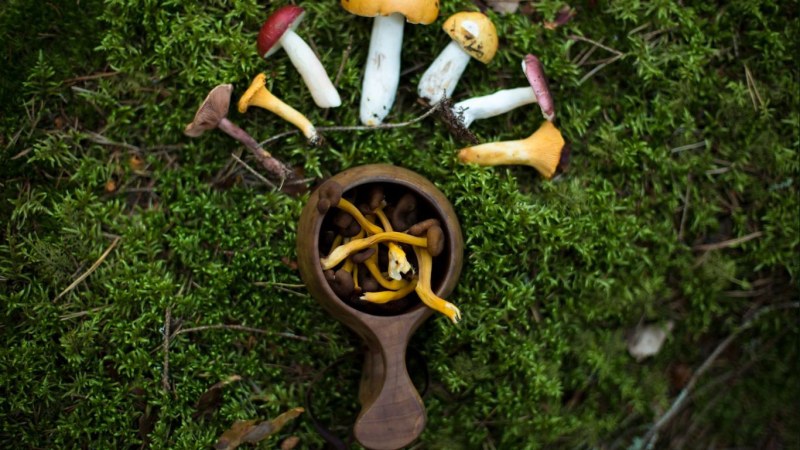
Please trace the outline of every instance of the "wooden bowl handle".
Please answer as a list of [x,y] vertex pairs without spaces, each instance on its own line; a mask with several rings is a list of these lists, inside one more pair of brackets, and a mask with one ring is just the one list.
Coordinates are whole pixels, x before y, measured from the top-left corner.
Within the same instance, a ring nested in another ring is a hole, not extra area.
[[406,367],[406,349],[412,330],[405,326],[392,326],[377,330],[377,342],[371,343],[366,355],[359,396],[363,406],[354,426],[354,436],[365,447],[376,450],[392,450],[404,447],[416,440],[426,425],[426,411],[422,400],[411,380]]

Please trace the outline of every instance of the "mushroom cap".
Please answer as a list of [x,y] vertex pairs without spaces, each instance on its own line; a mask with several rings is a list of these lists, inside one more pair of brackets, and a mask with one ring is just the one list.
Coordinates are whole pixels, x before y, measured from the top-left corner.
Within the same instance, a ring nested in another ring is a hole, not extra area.
[[266,82],[266,77],[263,73],[259,73],[253,80],[250,85],[246,91],[240,98],[238,104],[238,109],[240,113],[246,112],[249,106],[251,99],[263,88],[265,88]]
[[396,13],[402,14],[409,23],[426,25],[435,21],[439,13],[439,0],[341,0],[341,6],[349,12],[355,15],[367,17],[386,16]]
[[294,5],[287,5],[277,10],[265,21],[260,30],[257,39],[257,46],[259,55],[265,58],[276,52],[280,47],[280,40],[287,31],[295,29],[301,22],[305,14],[305,10],[301,7]]
[[534,54],[527,54],[522,63],[522,69],[533,90],[538,103],[545,119],[552,122],[555,115],[553,99],[544,72],[543,66],[540,60]]
[[454,41],[458,42],[464,51],[474,58],[487,65],[494,57],[498,47],[498,37],[496,29],[491,20],[485,15],[479,12],[459,12],[449,17],[443,25],[443,29]]
[[231,95],[233,88],[232,84],[223,84],[217,86],[211,90],[197,111],[192,122],[187,125],[184,130],[184,134],[190,137],[197,137],[201,135],[206,131],[216,128],[221,120],[226,117],[229,109]]
[[330,207],[338,204],[343,194],[343,189],[341,185],[334,181],[326,181],[319,189],[319,201],[317,207],[319,214],[326,214]]

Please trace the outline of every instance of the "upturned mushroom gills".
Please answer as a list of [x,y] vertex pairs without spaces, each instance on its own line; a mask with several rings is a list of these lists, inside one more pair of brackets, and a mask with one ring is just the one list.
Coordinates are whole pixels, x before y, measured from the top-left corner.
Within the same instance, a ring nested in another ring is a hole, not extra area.
[[438,56],[421,77],[418,87],[418,95],[426,99],[433,105],[438,104],[444,97],[451,97],[459,80],[472,57],[487,65],[493,58],[498,48],[498,37],[495,27],[489,18],[480,12],[460,12],[449,17],[443,25],[444,31],[453,39]]
[[456,306],[439,297],[433,292],[431,287],[432,265],[432,258],[425,248],[415,246],[414,250],[416,254],[419,267],[418,274],[419,278],[415,288],[415,290],[421,301],[431,308],[445,315],[455,324],[461,319],[461,312]]
[[[407,257],[403,249],[398,245],[392,242],[387,243],[388,251],[388,257],[389,261],[388,266],[388,274],[391,279],[396,280],[402,280],[402,275],[412,270],[412,265],[408,262]],[[394,230],[388,218],[383,211],[381,207],[375,210],[375,214],[382,223],[384,231],[389,232]]]
[[337,205],[343,194],[343,190],[342,186],[334,181],[329,181],[320,186],[319,191],[317,209],[320,214],[326,214],[330,207]]
[[509,165],[527,165],[534,168],[547,179],[552,178],[559,163],[562,150],[565,143],[560,131],[550,122],[545,121],[530,137],[522,140],[508,141],[489,143],[462,149],[459,153],[459,160],[464,163],[473,163],[484,166]]
[[419,24],[429,24],[437,19],[439,11],[439,0],[341,0],[341,6],[350,13],[361,16],[374,17],[372,32],[362,86],[362,95],[360,105],[360,119],[363,124],[369,126],[378,126],[388,114],[394,102],[399,81],[400,69],[400,60],[403,37],[404,21]]
[[288,5],[278,9],[265,21],[260,30],[257,40],[257,44],[259,55],[266,58],[281,48],[285,50],[291,62],[300,74],[308,88],[315,103],[322,108],[337,107],[341,105],[341,100],[338,92],[331,81],[325,69],[312,49],[294,31],[303,19],[306,11],[301,7],[293,5]]
[[535,94],[535,96],[542,112],[543,116],[547,121],[552,122],[555,117],[554,102],[544,72],[543,67],[539,59],[534,54],[527,54],[522,63],[522,68]]
[[320,260],[324,270],[331,269],[347,258],[351,254],[363,250],[381,242],[392,241],[425,248],[427,245],[427,239],[418,237],[411,236],[407,234],[398,232],[382,232],[368,237],[351,241],[336,248],[326,257]]
[[262,148],[260,144],[251,136],[227,118],[233,86],[229,84],[222,84],[212,89],[198,109],[192,122],[185,127],[184,134],[190,137],[198,137],[208,130],[218,128],[241,143],[252,152],[262,165],[272,176],[282,179],[294,178],[293,171]]
[[404,287],[398,290],[394,290],[371,292],[365,292],[359,299],[373,303],[380,304],[402,299],[414,292],[418,281],[415,278]]
[[262,73],[255,77],[247,91],[243,94],[238,103],[238,109],[240,113],[245,113],[250,106],[256,106],[270,111],[296,126],[304,135],[312,146],[320,146],[325,141],[310,121],[302,114],[273,95],[270,91],[266,89],[266,76]]

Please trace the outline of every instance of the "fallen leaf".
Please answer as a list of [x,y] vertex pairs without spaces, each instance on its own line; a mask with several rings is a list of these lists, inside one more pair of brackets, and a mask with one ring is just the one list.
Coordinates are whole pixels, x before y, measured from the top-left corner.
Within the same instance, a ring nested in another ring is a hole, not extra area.
[[221,435],[214,447],[217,450],[233,450],[242,444],[247,443],[257,443],[266,438],[280,431],[283,426],[290,420],[295,418],[305,411],[303,407],[297,407],[283,413],[274,419],[260,422],[256,420],[237,421],[227,430]]
[[659,352],[669,332],[673,329],[674,323],[670,321],[663,325],[659,324],[653,324],[637,327],[627,340],[629,354],[635,358],[638,363],[648,357],[655,355]]
[[516,12],[519,6],[520,0],[486,0],[486,4],[490,7],[495,11],[501,14],[510,14]]
[[576,10],[568,5],[564,5],[558,12],[553,22],[545,21],[543,25],[546,29],[553,30],[560,26],[562,26],[569,22],[576,14]]
[[280,450],[292,450],[297,447],[300,441],[300,438],[296,436],[291,436],[282,441],[282,442],[280,446]]
[[237,375],[233,375],[213,385],[200,396],[195,405],[196,412],[192,415],[194,420],[211,416],[219,407],[222,401],[222,388],[231,383],[241,380],[241,376]]

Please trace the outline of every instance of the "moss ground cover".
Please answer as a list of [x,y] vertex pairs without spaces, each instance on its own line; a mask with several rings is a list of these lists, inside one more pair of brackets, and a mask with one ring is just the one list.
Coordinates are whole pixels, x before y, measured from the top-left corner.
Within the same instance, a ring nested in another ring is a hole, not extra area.
[[[298,134],[275,141],[267,149],[316,179],[359,164],[389,161],[429,177],[455,204],[466,238],[465,271],[452,299],[465,315],[459,327],[438,316],[420,330],[412,344],[428,358],[433,384],[426,399],[429,422],[422,439],[425,448],[635,448],[713,349],[759,309],[798,301],[800,96],[796,61],[800,39],[798,1],[666,2],[615,1],[574,3],[575,19],[551,31],[541,24],[554,19],[563,2],[522,2],[521,12],[503,17],[490,12],[502,45],[490,67],[470,66],[454,92],[457,100],[525,84],[519,61],[531,51],[543,61],[556,102],[559,127],[572,147],[569,171],[546,183],[530,168],[478,168],[457,163],[458,143],[432,118],[397,130],[328,133],[329,147],[309,148]],[[196,448],[210,446],[235,419],[265,419],[300,404],[315,374],[360,343],[325,314],[305,292],[294,265],[295,225],[305,197],[291,198],[266,187],[230,157],[243,149],[220,132],[189,140],[181,131],[211,86],[231,82],[239,95],[258,71],[267,73],[269,88],[320,126],[357,124],[360,81],[371,22],[348,15],[334,1],[300,2],[309,12],[299,34],[311,42],[339,87],[344,106],[325,112],[316,108],[285,54],[261,61],[255,54],[255,36],[268,11],[286,2],[227,1],[73,0],[51,3],[11,0],[0,5],[0,332],[0,443],[8,448]],[[691,402],[659,433],[659,447],[799,445],[800,352],[797,308],[767,313],[733,342],[700,380]],[[407,26],[401,87],[390,122],[409,120],[425,111],[416,101],[416,81],[449,38],[437,26]],[[342,433],[355,408],[358,367],[353,364],[315,388],[315,410]],[[528,137],[542,121],[535,106],[472,125],[481,142]],[[660,354],[639,364],[626,353],[625,333],[637,324],[671,320],[676,324]],[[229,117],[260,140],[291,129],[265,111],[232,112]],[[210,386],[235,374],[243,379],[226,386],[218,408],[200,416],[194,404]],[[270,334],[223,329],[174,334],[165,379],[164,332],[219,323],[267,330]],[[298,435],[304,447],[320,447],[321,441],[302,417],[280,433]],[[476,8],[472,1],[443,2],[439,24],[454,11]],[[84,282],[60,295],[115,242],[114,247]]]

